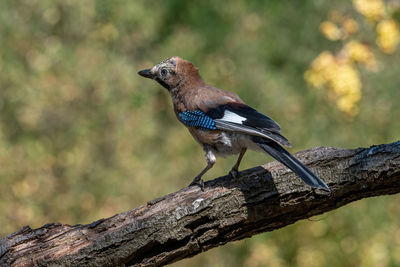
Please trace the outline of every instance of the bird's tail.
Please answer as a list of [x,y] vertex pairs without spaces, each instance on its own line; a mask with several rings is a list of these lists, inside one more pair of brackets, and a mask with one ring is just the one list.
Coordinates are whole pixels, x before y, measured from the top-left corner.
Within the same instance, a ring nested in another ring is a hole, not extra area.
[[275,142],[257,136],[253,136],[252,139],[257,145],[269,154],[274,158],[283,164],[297,174],[307,184],[313,187],[321,189],[329,192],[331,191],[324,181],[323,181],[304,165],[281,146]]

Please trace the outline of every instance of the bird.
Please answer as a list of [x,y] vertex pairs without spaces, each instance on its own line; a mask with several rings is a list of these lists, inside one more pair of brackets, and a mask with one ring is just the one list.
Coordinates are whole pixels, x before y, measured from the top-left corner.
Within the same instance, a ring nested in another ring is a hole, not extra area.
[[162,61],[151,68],[138,71],[139,75],[156,81],[169,92],[176,117],[188,130],[193,137],[204,149],[207,165],[193,180],[189,186],[198,185],[204,191],[204,182],[202,178],[205,173],[212,168],[216,161],[216,156],[239,155],[237,161],[228,174],[233,178],[237,178],[239,166],[247,149],[265,152],[287,167],[299,176],[308,186],[330,192],[330,189],[326,183],[286,150],[283,146],[291,147],[290,143],[281,133],[281,126],[272,119],[246,104],[236,93],[220,89],[206,84],[199,73],[199,69],[192,63],[177,56],[173,56]]

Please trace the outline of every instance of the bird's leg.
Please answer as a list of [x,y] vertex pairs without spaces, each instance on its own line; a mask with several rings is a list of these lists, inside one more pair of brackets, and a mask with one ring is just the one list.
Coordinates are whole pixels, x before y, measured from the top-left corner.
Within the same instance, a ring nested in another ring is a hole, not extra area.
[[198,185],[199,185],[202,190],[204,190],[204,183],[202,179],[202,177],[208,170],[212,168],[216,161],[215,155],[213,153],[208,147],[204,147],[204,149],[206,152],[207,165],[193,180],[190,184],[189,186]]
[[238,173],[238,169],[242,159],[246,151],[246,148],[242,148],[242,149],[235,165],[234,165],[229,173],[230,176],[234,178],[236,178]]

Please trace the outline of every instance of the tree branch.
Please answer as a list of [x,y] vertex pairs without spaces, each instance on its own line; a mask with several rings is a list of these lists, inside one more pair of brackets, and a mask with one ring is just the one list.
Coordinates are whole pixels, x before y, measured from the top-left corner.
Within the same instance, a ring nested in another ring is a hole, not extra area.
[[353,201],[368,197],[400,193],[400,141],[395,143],[351,150],[325,147],[321,147],[297,153],[297,157],[328,183],[332,190],[330,195],[318,190],[312,190],[301,181],[296,175],[280,164],[275,162],[241,172],[237,179],[230,179],[226,176],[207,182],[203,193],[198,187],[185,188],[150,202],[145,205],[124,213],[86,225],[78,225],[72,226],[55,223],[45,225],[37,229],[32,229],[28,226],[0,240],[0,266],[47,266],[52,264],[67,266],[121,266],[126,265],[159,266],[190,257],[214,247],[222,245],[230,241],[242,239],[260,233],[277,229],[303,219],[335,209]]

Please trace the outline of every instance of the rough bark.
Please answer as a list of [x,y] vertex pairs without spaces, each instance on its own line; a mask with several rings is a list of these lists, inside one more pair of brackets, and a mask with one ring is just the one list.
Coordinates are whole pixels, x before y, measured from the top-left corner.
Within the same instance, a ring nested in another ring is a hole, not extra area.
[[318,190],[313,190],[302,182],[297,176],[277,162],[243,171],[236,180],[226,176],[207,182],[203,192],[197,187],[185,188],[161,198],[153,200],[142,206],[106,219],[102,219],[87,225],[77,225],[73,226],[56,223],[47,224],[37,229],[25,228],[0,240],[0,266],[46,266],[51,265],[76,266],[159,266],[190,257],[214,247],[222,245],[230,241],[246,238],[258,233],[275,230],[303,219],[335,209],[353,201],[368,197],[400,193],[400,141],[395,143],[351,150],[326,147],[320,147],[298,153],[295,156],[305,163],[331,187],[333,193],[327,194]]

